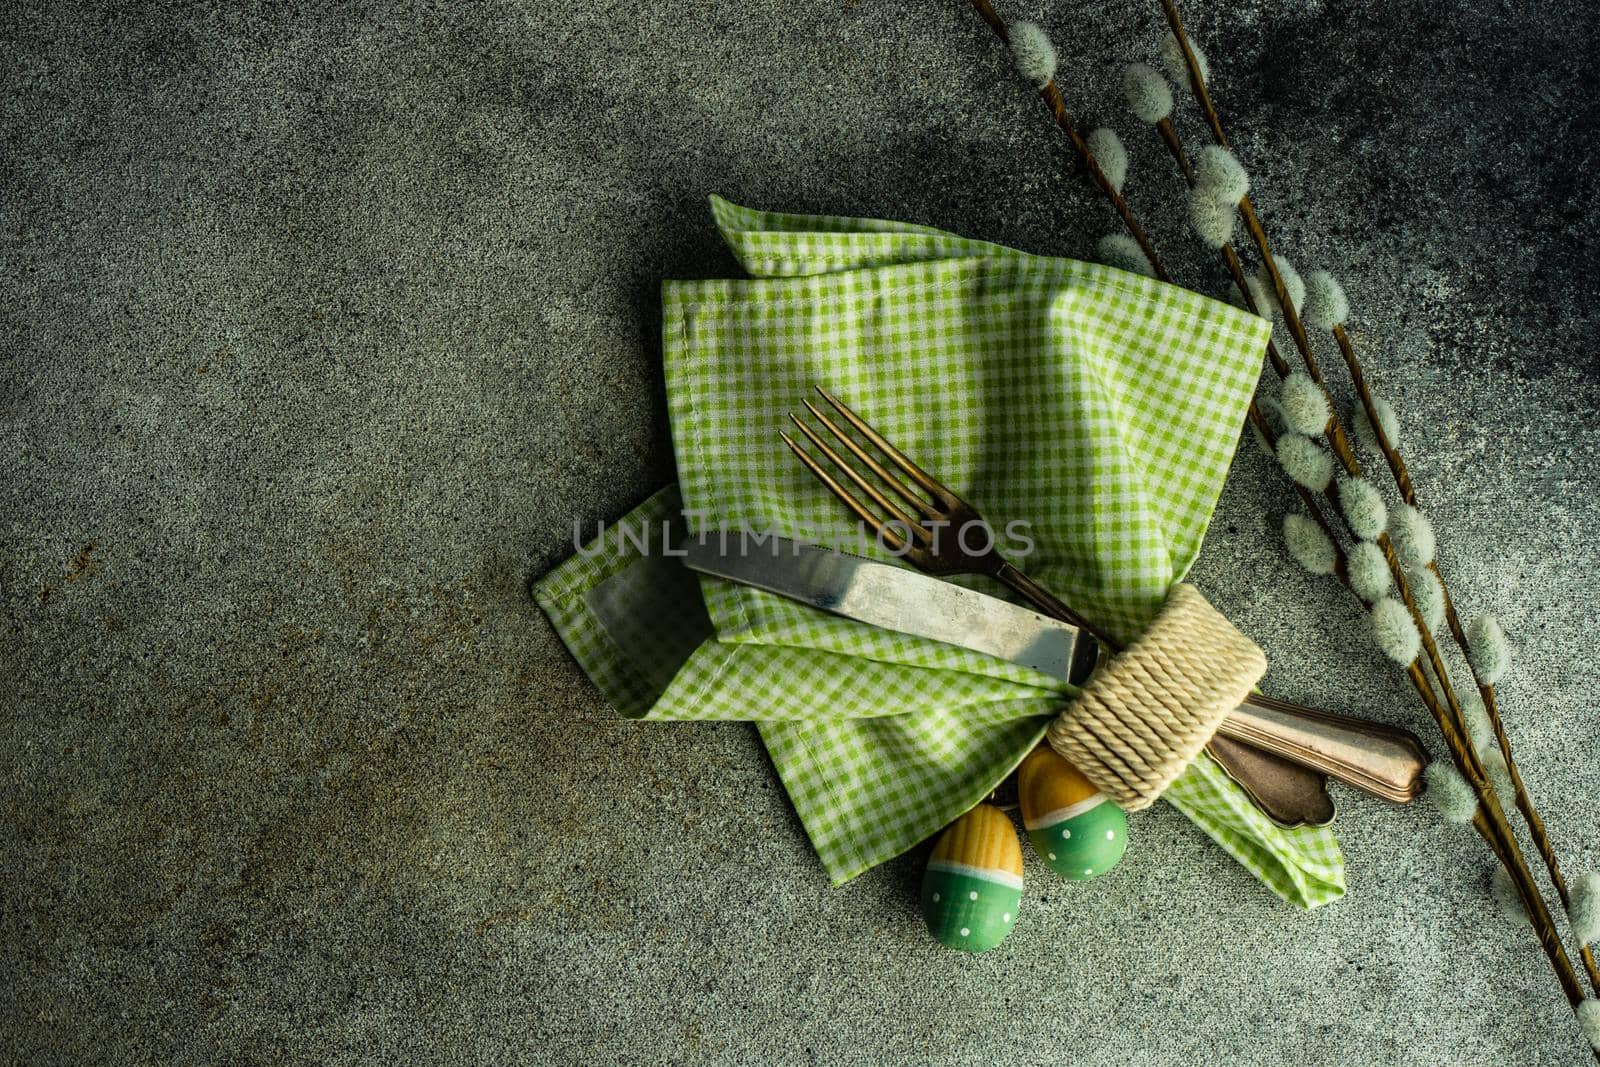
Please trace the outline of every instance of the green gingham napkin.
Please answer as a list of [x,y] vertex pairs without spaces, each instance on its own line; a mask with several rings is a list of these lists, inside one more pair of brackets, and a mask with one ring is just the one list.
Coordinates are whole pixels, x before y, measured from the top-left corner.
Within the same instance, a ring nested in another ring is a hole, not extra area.
[[[753,279],[664,283],[664,370],[680,479],[545,578],[536,589],[540,603],[583,666],[623,713],[659,720],[754,720],[823,864],[838,884],[918,844],[985,797],[1032,747],[1073,690],[1046,675],[981,654],[851,622],[740,585],[690,576],[671,556],[662,530],[682,523],[692,531],[747,529],[835,543],[852,534],[840,507],[785,449],[777,433],[815,383],[827,386],[939,479],[973,502],[998,531],[1020,521],[1033,549],[1017,563],[1081,612],[1126,640],[1141,629],[1194,560],[1228,468],[1269,329],[1264,320],[1173,286],[1098,265],[1033,255],[919,226],[874,220],[762,213],[712,199],[717,225]],[[1164,796],[1283,899],[1310,908],[1344,893],[1342,856],[1328,829],[1283,830],[1266,819],[1208,757],[1197,759]],[[1002,588],[977,578],[965,583],[1000,596]],[[868,540],[866,554],[891,559]]]

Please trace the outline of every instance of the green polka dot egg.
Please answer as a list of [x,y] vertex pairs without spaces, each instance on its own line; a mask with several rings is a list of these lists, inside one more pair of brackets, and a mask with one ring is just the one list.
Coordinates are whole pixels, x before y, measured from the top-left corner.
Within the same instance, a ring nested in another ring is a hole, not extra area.
[[1010,818],[994,806],[980,804],[948,827],[940,837],[927,864],[922,887],[922,910],[929,932],[944,945],[961,951],[982,952],[997,946],[1008,935],[1016,921],[1023,888],[1021,846]]
[[1077,770],[1047,745],[1040,745],[1025,759],[1018,772],[1018,793],[1024,824],[1034,848],[1055,872],[1070,880],[1087,880],[1105,873],[1122,858],[1127,842],[1126,814]]

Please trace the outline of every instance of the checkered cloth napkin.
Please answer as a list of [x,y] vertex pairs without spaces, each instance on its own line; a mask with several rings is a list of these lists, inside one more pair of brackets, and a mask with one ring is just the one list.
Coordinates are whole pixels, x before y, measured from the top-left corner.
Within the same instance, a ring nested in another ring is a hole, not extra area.
[[[663,285],[665,373],[680,484],[662,491],[538,583],[537,599],[581,664],[623,713],[658,720],[754,720],[823,864],[838,884],[926,840],[987,795],[1021,760],[1074,691],[1052,677],[978,653],[829,616],[770,594],[688,573],[670,554],[664,529],[773,531],[860,551],[840,506],[786,450],[777,433],[815,384],[826,386],[1002,530],[1011,522],[1032,548],[1018,564],[1078,610],[1127,641],[1141,629],[1194,560],[1232,457],[1269,328],[1265,320],[1173,286],[1094,264],[1031,255],[920,226],[874,220],[756,212],[713,198],[718,227],[754,280],[669,281]],[[1281,898],[1310,908],[1343,894],[1343,859],[1328,829],[1285,830],[1268,821],[1209,758],[1202,756],[1166,791],[1167,798]],[[975,577],[964,584],[1001,596],[1002,588]],[[865,554],[890,558],[868,539]]]

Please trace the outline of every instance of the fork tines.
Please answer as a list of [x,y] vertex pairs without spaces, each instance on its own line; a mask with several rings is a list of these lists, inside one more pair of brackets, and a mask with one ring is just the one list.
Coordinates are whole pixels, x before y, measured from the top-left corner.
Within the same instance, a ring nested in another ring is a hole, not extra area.
[[796,414],[789,415],[798,430],[879,510],[875,511],[853,493],[786,432],[779,435],[804,464],[855,516],[872,528],[887,546],[898,551],[908,549],[907,536],[919,547],[930,544],[930,534],[922,521],[940,521],[961,501],[908,458],[842,402],[818,385],[816,390],[839,417],[877,449],[914,484],[928,494],[936,504],[919,496],[840,426],[830,415],[809,400],[802,402],[813,417],[852,456],[896,496],[917,513],[916,517],[893,501],[834,448],[824,436]]

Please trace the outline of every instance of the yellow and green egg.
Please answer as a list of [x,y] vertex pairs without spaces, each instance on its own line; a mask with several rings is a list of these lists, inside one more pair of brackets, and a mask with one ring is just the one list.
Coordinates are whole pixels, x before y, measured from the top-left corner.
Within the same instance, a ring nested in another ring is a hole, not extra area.
[[1046,745],[1040,745],[1025,759],[1018,772],[1018,793],[1024,825],[1035,850],[1057,874],[1072,880],[1087,880],[1105,873],[1123,857],[1127,842],[1126,814],[1077,770]]
[[945,946],[962,951],[981,952],[996,946],[1007,936],[1017,920],[1023,887],[1021,847],[1010,818],[997,808],[981,803],[948,827],[938,841],[926,867],[922,888],[922,910],[929,932]]

